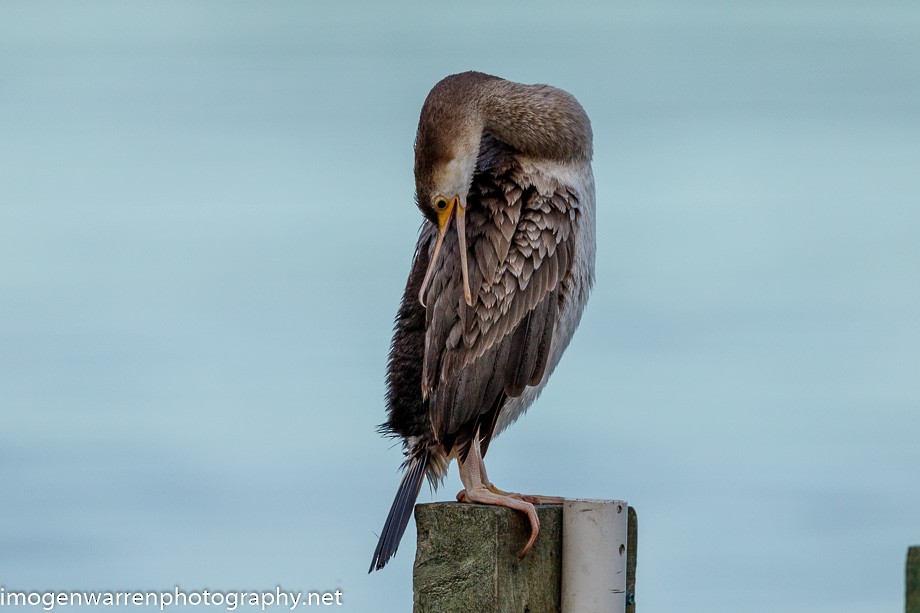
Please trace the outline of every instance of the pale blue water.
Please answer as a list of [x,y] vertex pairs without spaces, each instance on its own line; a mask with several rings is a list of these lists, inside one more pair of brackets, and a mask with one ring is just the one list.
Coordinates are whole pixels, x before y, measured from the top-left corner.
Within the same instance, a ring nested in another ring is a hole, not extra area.
[[[490,448],[490,475],[505,488],[572,496],[628,499],[640,511],[639,604],[643,612],[900,611],[906,546],[920,542],[920,10],[915,3],[712,3],[529,7],[526,3],[347,5],[343,3],[4,3],[0,28],[0,582],[6,589],[217,590],[341,590],[347,611],[409,611],[414,530],[385,572],[364,574],[398,479],[399,450],[374,432],[383,414],[383,376],[390,329],[421,218],[412,203],[412,142],[420,105],[431,85],[448,73],[475,68],[525,82],[550,82],[576,94],[594,121],[599,212],[598,286],[576,339],[539,404]],[[449,500],[460,486],[454,474],[437,497]]]

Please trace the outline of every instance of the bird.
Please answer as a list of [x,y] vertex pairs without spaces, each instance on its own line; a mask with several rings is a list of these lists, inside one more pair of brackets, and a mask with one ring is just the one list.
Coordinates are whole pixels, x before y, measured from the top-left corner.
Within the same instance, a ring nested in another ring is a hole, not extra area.
[[580,103],[568,92],[546,84],[524,84],[473,71],[447,76],[433,87],[422,105],[414,149],[415,200],[423,219],[406,287],[396,316],[387,365],[387,421],[378,428],[382,434],[401,440],[405,457],[401,481],[378,540],[368,572],[382,569],[396,552],[425,478],[435,490],[456,458],[464,489],[456,496],[459,501],[504,506],[526,514],[532,534],[520,554],[523,559],[539,535],[539,520],[534,505],[551,499],[501,491],[488,478],[483,459],[494,437],[523,414],[540,394],[577,328],[594,282],[596,244],[594,179],[592,170],[593,138],[590,120]]

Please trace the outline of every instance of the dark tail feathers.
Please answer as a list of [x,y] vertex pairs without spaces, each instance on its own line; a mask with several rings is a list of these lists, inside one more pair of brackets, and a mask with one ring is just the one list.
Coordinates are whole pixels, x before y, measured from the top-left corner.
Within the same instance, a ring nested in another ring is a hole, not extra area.
[[427,471],[429,462],[429,454],[427,451],[408,459],[404,475],[388,515],[382,531],[368,572],[382,569],[395,553],[406,528],[420,490],[423,479]]

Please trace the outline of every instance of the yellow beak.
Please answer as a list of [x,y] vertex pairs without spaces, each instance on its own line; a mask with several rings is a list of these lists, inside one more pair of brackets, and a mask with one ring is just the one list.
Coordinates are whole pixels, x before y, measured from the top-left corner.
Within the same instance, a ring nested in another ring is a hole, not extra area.
[[460,200],[459,196],[453,196],[445,210],[438,214],[438,234],[433,252],[419,292],[419,301],[426,309],[425,296],[439,258],[444,239],[452,220],[455,216],[457,221],[458,243],[465,301],[467,305],[472,306],[472,298],[469,283],[467,248],[465,224],[465,206]]

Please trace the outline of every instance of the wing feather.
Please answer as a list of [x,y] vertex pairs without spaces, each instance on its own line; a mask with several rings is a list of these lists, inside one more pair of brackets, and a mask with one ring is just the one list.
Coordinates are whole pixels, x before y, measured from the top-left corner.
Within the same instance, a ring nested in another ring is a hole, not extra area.
[[522,394],[528,385],[538,385],[545,373],[559,307],[559,296],[571,267],[579,200],[568,188],[544,176],[536,177],[525,174],[519,165],[507,165],[498,172],[478,177],[471,188],[467,211],[467,239],[473,307],[466,305],[463,296],[456,233],[448,232],[429,288],[423,374],[423,391],[430,398],[430,414],[435,436],[443,442],[454,439],[463,427],[479,423],[480,416],[502,407],[495,405]]

